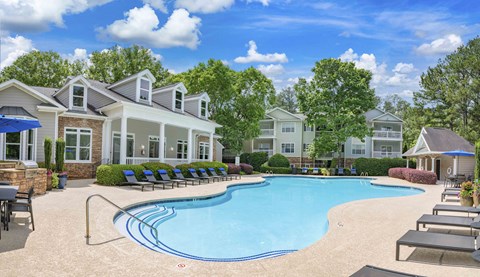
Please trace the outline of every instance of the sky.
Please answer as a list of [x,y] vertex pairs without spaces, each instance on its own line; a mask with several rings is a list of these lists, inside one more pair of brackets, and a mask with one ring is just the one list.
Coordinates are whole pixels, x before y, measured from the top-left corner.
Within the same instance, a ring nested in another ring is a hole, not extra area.
[[315,62],[325,58],[338,58],[355,63],[357,67],[370,70],[373,74],[371,85],[381,98],[395,93],[411,101],[412,92],[420,90],[419,83],[421,74],[457,48],[480,34],[480,5],[475,1],[468,0],[430,1],[390,1],[368,0],[358,1],[246,0],[0,0],[0,31],[1,45],[0,68],[10,65],[18,57],[33,50],[54,51],[71,60],[88,58],[93,51],[101,51],[116,45],[127,47],[137,44],[151,49],[154,56],[160,60],[165,68],[175,73],[183,72],[211,58],[221,60],[235,70],[241,70],[254,66],[272,80],[277,90],[293,85],[300,78],[310,79]]

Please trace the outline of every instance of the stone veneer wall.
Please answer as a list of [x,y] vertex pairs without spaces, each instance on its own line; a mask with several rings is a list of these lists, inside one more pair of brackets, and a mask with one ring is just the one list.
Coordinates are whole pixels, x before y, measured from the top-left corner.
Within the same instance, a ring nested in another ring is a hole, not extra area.
[[[203,136],[199,136],[198,139],[198,143],[196,149],[197,149],[195,158],[199,157],[200,153],[199,141],[200,142],[209,142],[209,137]],[[213,139],[213,161],[216,161],[216,154],[215,156],[216,150],[216,143],[217,139]]]
[[34,178],[30,178],[26,179],[24,170],[17,170],[13,168],[2,168],[0,171],[0,180],[4,181],[8,181],[14,186],[19,186],[19,192],[27,192],[33,185],[34,189],[35,195],[44,194],[46,193],[47,179],[47,169],[40,168],[37,170],[37,174]]
[[103,124],[103,120],[89,119],[82,118],[64,117],[60,116],[58,122],[58,136],[64,138],[64,132],[66,127],[79,128],[88,128],[92,129],[92,140],[91,163],[73,163],[65,162],[65,167],[68,172],[68,178],[94,178],[95,176],[96,167],[101,164],[102,154],[102,146]]

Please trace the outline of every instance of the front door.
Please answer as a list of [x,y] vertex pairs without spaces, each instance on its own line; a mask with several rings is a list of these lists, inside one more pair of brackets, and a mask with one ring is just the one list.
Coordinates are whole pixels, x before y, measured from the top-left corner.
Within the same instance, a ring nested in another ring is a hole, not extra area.
[[[112,148],[112,163],[115,164],[119,164],[120,162],[120,134],[118,133],[114,133],[113,137]],[[127,157],[133,157],[134,147],[134,138],[133,134],[127,134]]]
[[437,177],[437,180],[440,180],[441,172],[441,162],[438,158],[436,161],[435,159],[435,169]]

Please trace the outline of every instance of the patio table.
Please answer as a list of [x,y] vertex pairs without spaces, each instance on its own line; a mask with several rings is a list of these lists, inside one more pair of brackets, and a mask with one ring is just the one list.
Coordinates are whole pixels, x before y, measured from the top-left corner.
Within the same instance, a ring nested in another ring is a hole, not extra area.
[[8,201],[12,201],[15,200],[15,197],[18,191],[19,186],[0,186],[0,206],[1,208],[3,204],[4,217],[3,215],[4,230],[8,230],[8,223],[6,219],[7,219],[8,215]]

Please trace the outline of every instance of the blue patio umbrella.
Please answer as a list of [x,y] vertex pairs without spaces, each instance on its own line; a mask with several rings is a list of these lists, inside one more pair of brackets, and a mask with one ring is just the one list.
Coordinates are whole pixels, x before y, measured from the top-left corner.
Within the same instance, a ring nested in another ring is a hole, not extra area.
[[42,127],[39,122],[38,120],[30,119],[26,119],[20,118],[10,117],[0,114],[0,133],[9,133],[18,132],[30,129]]
[[461,150],[455,150],[451,151],[443,152],[442,154],[450,156],[475,156],[475,154],[474,153]]

